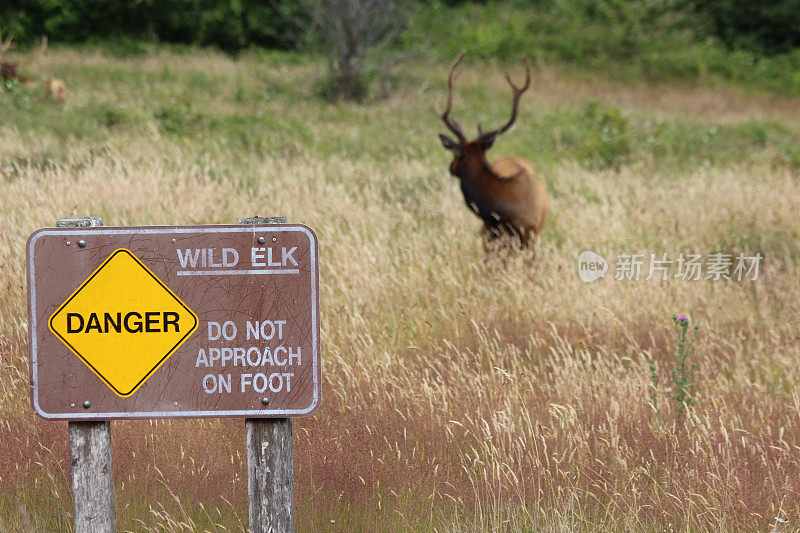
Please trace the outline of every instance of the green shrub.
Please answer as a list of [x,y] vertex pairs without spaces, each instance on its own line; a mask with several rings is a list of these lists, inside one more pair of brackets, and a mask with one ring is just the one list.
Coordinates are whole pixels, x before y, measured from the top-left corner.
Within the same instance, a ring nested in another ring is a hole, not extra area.
[[157,119],[160,128],[163,132],[176,135],[186,135],[194,132],[198,129],[211,126],[213,121],[208,117],[200,113],[194,112],[190,106],[181,102],[171,102],[169,105],[160,107],[153,113],[154,118]]
[[567,124],[559,132],[561,142],[575,158],[590,167],[597,168],[613,168],[617,169],[630,158],[632,151],[632,140],[629,120],[620,109],[612,106],[602,106],[597,102],[592,101],[583,105],[574,120]]
[[106,104],[100,104],[91,108],[91,112],[95,115],[97,122],[102,126],[108,128],[112,128],[125,125],[133,121],[134,118],[131,112],[127,109]]
[[631,141],[629,123],[628,119],[618,107],[601,107],[596,101],[585,104],[582,113],[582,117],[588,127],[589,135],[581,150],[584,160],[597,160],[602,167],[612,167],[617,168],[631,156]]
[[763,54],[773,55],[789,52],[800,46],[800,0],[773,0],[762,2],[747,0],[686,0],[686,4],[696,12],[702,24],[701,29],[704,34],[718,38],[731,50],[744,49]]

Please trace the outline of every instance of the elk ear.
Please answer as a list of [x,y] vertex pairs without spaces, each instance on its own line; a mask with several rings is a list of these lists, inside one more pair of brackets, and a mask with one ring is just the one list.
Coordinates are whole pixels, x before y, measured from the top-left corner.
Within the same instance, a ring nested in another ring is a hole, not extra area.
[[447,136],[439,133],[439,137],[442,144],[446,149],[456,152],[460,152],[461,148],[460,144],[455,141]]

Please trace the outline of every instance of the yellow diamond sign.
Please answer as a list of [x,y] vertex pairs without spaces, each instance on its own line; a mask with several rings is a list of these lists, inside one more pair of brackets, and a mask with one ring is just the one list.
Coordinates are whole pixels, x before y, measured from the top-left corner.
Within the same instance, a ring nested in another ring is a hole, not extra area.
[[49,319],[50,330],[120,397],[127,397],[133,394],[175,351],[196,330],[198,323],[197,315],[190,309],[129,250],[121,248],[113,252],[59,308]]

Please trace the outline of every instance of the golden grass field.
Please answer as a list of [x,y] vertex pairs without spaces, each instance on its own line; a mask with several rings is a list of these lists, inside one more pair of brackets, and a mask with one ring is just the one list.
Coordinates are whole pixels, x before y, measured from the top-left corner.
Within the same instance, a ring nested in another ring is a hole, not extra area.
[[[66,425],[35,417],[28,396],[25,242],[30,233],[65,216],[101,215],[107,225],[231,223],[246,215],[282,215],[315,228],[320,244],[324,384],[322,405],[314,416],[294,422],[297,525],[300,531],[387,531],[800,531],[800,193],[798,168],[769,141],[721,155],[666,159],[637,145],[621,164],[607,167],[578,163],[567,150],[547,156],[536,144],[560,136],[536,117],[569,115],[591,100],[618,109],[634,125],[665,122],[703,133],[758,122],[795,141],[800,133],[800,100],[720,86],[669,86],[622,82],[556,67],[538,66],[515,128],[497,141],[491,156],[516,155],[530,159],[550,191],[550,209],[534,260],[524,254],[497,260],[484,258],[477,219],[466,209],[436,134],[444,130],[432,107],[444,94],[448,64],[419,62],[402,66],[393,97],[360,105],[326,103],[312,94],[323,63],[292,55],[248,53],[236,60],[211,51],[181,53],[158,49],[148,56],[119,59],[88,49],[53,49],[36,67],[36,75],[62,77],[70,92],[63,108],[41,102],[37,92],[19,87],[0,96],[0,241],[0,531],[70,530],[72,514]],[[112,422],[118,531],[242,530],[248,524],[243,420]],[[613,269],[602,280],[586,285],[577,276],[577,255],[586,248],[602,254],[761,253],[764,257],[757,281],[616,281]],[[470,62],[457,88],[454,114],[469,132],[478,120],[505,121],[511,99],[499,65]],[[699,326],[691,393],[697,402],[682,415],[667,391],[677,359],[672,314],[684,314]],[[658,413],[652,403],[649,364],[659,368]]]

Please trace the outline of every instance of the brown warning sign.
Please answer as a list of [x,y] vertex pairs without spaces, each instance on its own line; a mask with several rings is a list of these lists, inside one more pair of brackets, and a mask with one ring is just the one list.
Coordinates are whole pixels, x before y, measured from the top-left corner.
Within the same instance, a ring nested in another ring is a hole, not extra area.
[[44,229],[34,232],[28,240],[27,259],[32,402],[36,411],[44,417],[69,420],[88,419],[245,416],[250,417],[288,417],[309,415],[318,407],[320,391],[320,352],[317,243],[315,234],[306,225],[274,225],[161,227],[109,227]]

